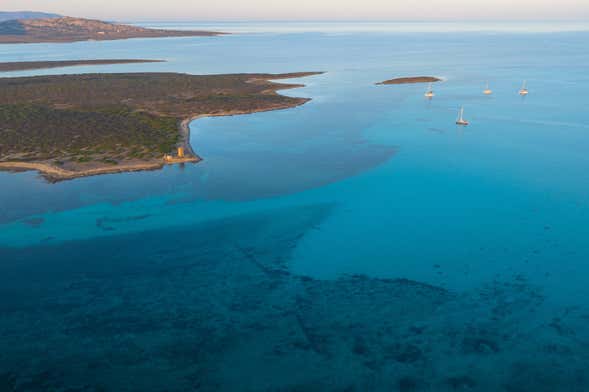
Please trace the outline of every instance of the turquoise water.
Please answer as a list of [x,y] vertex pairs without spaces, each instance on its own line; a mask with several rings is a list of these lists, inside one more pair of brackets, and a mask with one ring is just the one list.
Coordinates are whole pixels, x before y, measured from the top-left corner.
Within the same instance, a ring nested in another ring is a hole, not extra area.
[[[211,38],[191,38],[2,46],[0,61],[94,58],[166,58],[166,63],[82,67],[11,73],[17,75],[92,72],[164,71],[196,73],[326,71],[323,75],[295,80],[307,86],[283,94],[313,98],[308,104],[293,109],[242,116],[200,119],[191,124],[191,142],[204,161],[196,165],[168,167],[160,171],[109,175],[49,184],[34,173],[0,173],[0,347],[0,386],[20,390],[198,390],[291,391],[300,390],[501,391],[584,391],[589,389],[589,333],[585,327],[589,314],[589,225],[589,113],[583,92],[589,90],[589,34],[585,25],[501,28],[491,25],[409,25],[405,28],[375,25],[312,25],[224,24],[229,30],[256,32]],[[410,74],[442,76],[433,101],[423,99],[424,85],[374,86],[374,82]],[[472,125],[462,129],[453,124],[461,105]],[[525,78],[531,93],[523,99],[517,92]],[[482,95],[487,80],[495,94]]]

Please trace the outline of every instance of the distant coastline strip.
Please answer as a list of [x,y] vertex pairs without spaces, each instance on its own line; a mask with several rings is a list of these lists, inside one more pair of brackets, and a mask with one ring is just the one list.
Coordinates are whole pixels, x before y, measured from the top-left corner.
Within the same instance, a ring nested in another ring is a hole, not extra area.
[[0,21],[0,44],[35,43],[49,43],[87,41],[97,41],[142,38],[185,37],[211,37],[225,34],[226,33],[204,31],[152,29],[129,25],[110,23],[97,20],[69,17],[55,17],[47,18],[30,19],[30,18]]
[[75,60],[53,61],[35,61],[13,62],[0,62],[0,72],[8,72],[32,70],[56,68],[90,65],[105,65],[124,64],[147,63],[152,63],[165,62],[165,60],[130,59],[95,59],[91,60]]

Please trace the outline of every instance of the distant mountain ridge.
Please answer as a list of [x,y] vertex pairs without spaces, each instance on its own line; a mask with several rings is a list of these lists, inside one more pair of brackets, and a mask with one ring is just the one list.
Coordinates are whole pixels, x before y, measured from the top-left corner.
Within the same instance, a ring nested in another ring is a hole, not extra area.
[[28,11],[24,11],[4,12],[0,11],[0,22],[9,20],[24,19],[30,19],[53,18],[57,18],[61,16],[61,15],[51,13]]
[[214,32],[202,31],[169,30],[151,29],[128,25],[110,23],[97,20],[59,16],[50,18],[28,19],[13,19],[0,22],[0,43],[31,43],[54,42],[69,42],[95,40],[111,40],[136,38],[175,37],[202,36],[213,36],[223,34]]

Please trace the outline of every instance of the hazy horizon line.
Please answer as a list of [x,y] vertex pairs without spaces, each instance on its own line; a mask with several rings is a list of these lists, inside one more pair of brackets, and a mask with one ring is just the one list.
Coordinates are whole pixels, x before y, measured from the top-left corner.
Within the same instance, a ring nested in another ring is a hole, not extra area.
[[416,19],[412,18],[395,19],[391,18],[364,18],[360,19],[346,18],[315,18],[311,17],[301,18],[274,18],[252,17],[214,17],[209,18],[171,17],[160,18],[144,17],[125,17],[123,16],[103,17],[88,15],[77,15],[53,11],[33,10],[29,9],[9,10],[0,10],[0,12],[35,12],[82,18],[124,22],[226,22],[296,22],[301,23],[305,22],[314,23],[384,23],[430,23],[434,22],[447,23],[501,23],[536,22],[541,23],[566,22],[589,23],[585,17],[555,18],[471,18],[466,19],[462,18],[449,18],[441,17]]

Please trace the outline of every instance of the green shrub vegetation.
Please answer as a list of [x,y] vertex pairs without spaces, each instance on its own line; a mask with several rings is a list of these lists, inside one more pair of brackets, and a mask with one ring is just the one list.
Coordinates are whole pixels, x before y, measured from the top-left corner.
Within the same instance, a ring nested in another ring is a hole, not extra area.
[[288,97],[277,94],[275,90],[291,86],[268,81],[285,77],[306,76],[310,73],[281,75],[251,74],[197,76],[171,73],[138,73],[134,74],[97,74],[46,76],[15,78],[0,78],[0,161],[17,160],[60,162],[62,166],[70,162],[99,162],[114,164],[124,160],[150,160],[173,151],[180,141],[179,123],[183,119],[203,114],[217,114],[229,112],[248,112],[294,106],[303,103],[305,99]]
[[35,160],[60,157],[76,157],[77,162],[87,162],[92,160],[91,156],[98,154],[108,154],[123,150],[143,151],[143,158],[161,157],[165,153],[174,149],[179,137],[176,118],[168,117],[158,117],[147,113],[131,111],[127,108],[90,111],[70,109],[55,109],[47,106],[26,104],[0,105],[0,156],[8,156],[14,154],[26,154]]

